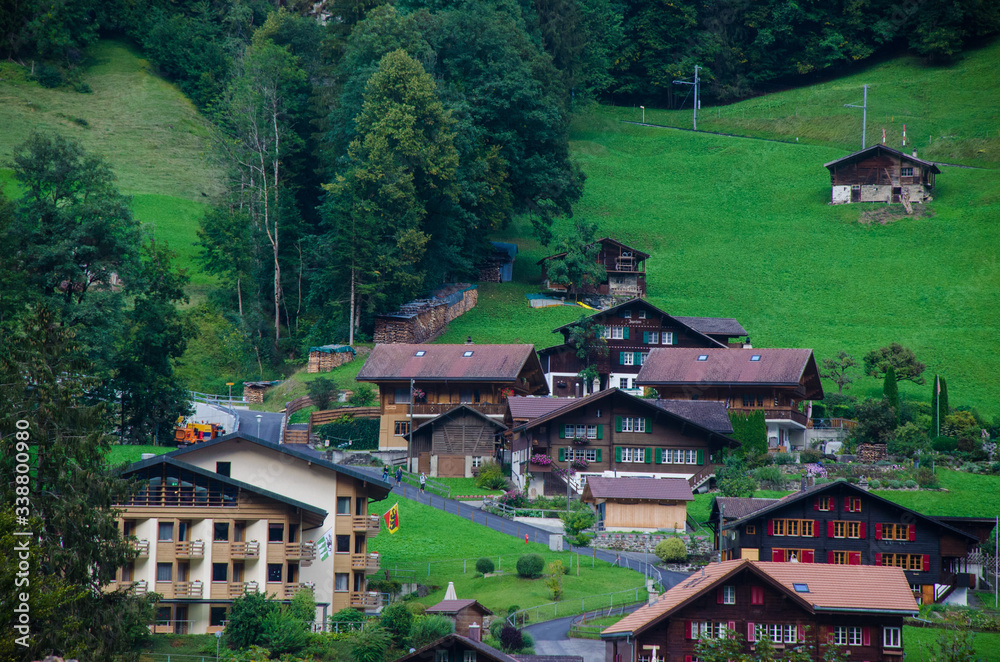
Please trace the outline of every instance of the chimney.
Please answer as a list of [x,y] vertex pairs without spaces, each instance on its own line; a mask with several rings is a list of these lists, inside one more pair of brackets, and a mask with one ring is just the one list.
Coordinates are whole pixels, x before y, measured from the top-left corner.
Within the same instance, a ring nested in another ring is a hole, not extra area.
[[806,482],[806,477],[804,476],[801,478],[800,489],[801,492],[805,492],[807,487]]
[[469,637],[472,641],[481,642],[481,627],[476,623],[474,622],[469,625]]
[[913,158],[917,158],[917,151],[915,148],[912,152],[912,156]]
[[472,335],[468,336],[465,342],[466,345],[469,345],[474,344],[471,336]]

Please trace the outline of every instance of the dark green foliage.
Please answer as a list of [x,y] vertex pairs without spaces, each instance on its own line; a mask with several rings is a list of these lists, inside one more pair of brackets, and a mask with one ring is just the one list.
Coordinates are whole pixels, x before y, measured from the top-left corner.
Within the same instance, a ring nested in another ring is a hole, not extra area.
[[942,421],[947,418],[951,411],[949,405],[947,384],[945,378],[941,377],[940,380],[940,393],[938,407],[938,414],[941,418]]
[[733,453],[728,453],[723,464],[716,470],[716,479],[719,490],[726,496],[733,497],[751,497],[758,487],[757,483],[748,473],[746,463],[742,457]]
[[902,455],[908,457],[912,457],[918,451],[926,452],[931,449],[930,439],[923,428],[913,423],[907,423],[897,428],[894,432],[893,438],[888,441],[887,451],[893,455]]
[[320,411],[328,409],[331,401],[335,399],[339,391],[337,384],[334,380],[324,377],[320,377],[308,383],[307,390],[309,396],[313,403]]
[[476,477],[476,485],[481,488],[486,489],[504,489],[507,485],[507,478],[504,474],[502,467],[495,461],[485,462],[485,463],[479,467],[479,471]]
[[[263,619],[259,643],[274,655],[293,655],[301,651],[307,645],[309,637],[308,625],[301,619],[296,611],[285,606],[275,606]],[[310,615],[310,623],[314,614]]]
[[290,602],[289,609],[296,619],[301,622],[310,623],[314,621],[316,617],[316,608],[315,597],[312,589],[307,587],[299,590],[295,594]]
[[254,645],[263,645],[263,623],[277,607],[264,593],[255,592],[246,594],[234,600],[231,607],[225,632],[226,646],[235,650],[244,649]]
[[[577,219],[572,230],[563,237],[554,247],[557,256],[546,262],[546,276],[552,284],[567,286],[573,292],[577,300],[582,289],[592,288],[606,278],[605,266],[596,260],[602,245],[594,241],[597,229],[596,223],[590,223]],[[582,343],[585,348],[587,343],[585,338]]]
[[936,451],[942,453],[951,453],[957,450],[957,441],[955,438],[944,436],[939,436],[931,439],[931,447]]
[[912,350],[894,342],[887,347],[883,347],[865,354],[864,361],[865,374],[878,378],[882,378],[890,367],[894,369],[896,380],[907,380],[917,384],[924,384],[925,380],[921,375],[927,366],[917,360]]
[[754,479],[760,483],[769,485],[770,489],[783,489],[785,481],[785,474],[778,466],[765,466],[755,469],[752,473]]
[[823,459],[823,454],[821,451],[812,449],[807,449],[800,452],[800,462],[804,464],[815,463]]
[[730,417],[733,429],[732,437],[740,441],[742,446],[734,452],[744,455],[767,452],[767,431],[764,410],[759,410],[747,415],[731,412]]
[[350,450],[378,450],[379,419],[355,418],[351,416],[343,416],[335,421],[318,427],[315,432],[321,440],[330,440],[331,446],[346,448]]
[[399,648],[403,648],[410,635],[414,618],[413,614],[405,604],[401,602],[395,602],[384,608],[380,617],[380,626],[389,634],[394,645]]
[[477,572],[478,572],[484,575],[490,573],[492,573],[495,569],[495,565],[490,558],[482,557],[477,560],[475,565]]
[[348,398],[348,403],[353,406],[364,407],[369,406],[373,406],[377,404],[377,395],[373,387],[369,384],[363,383],[359,383],[354,388],[351,394]]
[[886,371],[883,384],[883,398],[889,406],[893,408],[897,414],[897,423],[898,423],[900,411],[900,400],[897,382],[895,373],[895,369],[890,366]]
[[351,608],[346,608],[337,612],[328,618],[331,624],[335,623],[342,624],[348,623],[361,624],[367,619],[364,613],[358,610]]
[[454,632],[454,622],[445,616],[434,614],[418,617],[413,624],[411,632],[410,645],[418,649],[443,637]]
[[654,552],[659,559],[665,563],[685,561],[687,557],[687,550],[685,544],[680,538],[671,537],[659,542],[656,546]]
[[869,399],[861,402],[857,407],[856,416],[858,424],[851,432],[851,438],[856,443],[886,443],[892,438],[898,422],[898,417],[895,410],[883,399]]
[[854,358],[849,354],[843,350],[838,353],[837,358],[826,358],[822,360],[822,364],[821,377],[832,380],[838,387],[838,394],[842,394],[844,389],[849,387],[850,383],[854,381],[855,377],[852,373],[857,364]]
[[44,64],[40,64],[36,69],[34,76],[35,80],[41,85],[46,88],[56,88],[62,85],[64,82],[63,74],[58,68]]
[[525,554],[520,556],[516,564],[517,573],[520,577],[532,579],[540,577],[544,570],[545,564],[544,558],[538,554]]
[[380,627],[368,627],[351,635],[351,652],[354,662],[384,662],[386,653],[391,643],[391,639],[388,633]]
[[524,639],[521,630],[506,623],[501,631],[499,640],[502,648],[505,652],[512,653],[520,652],[524,645]]

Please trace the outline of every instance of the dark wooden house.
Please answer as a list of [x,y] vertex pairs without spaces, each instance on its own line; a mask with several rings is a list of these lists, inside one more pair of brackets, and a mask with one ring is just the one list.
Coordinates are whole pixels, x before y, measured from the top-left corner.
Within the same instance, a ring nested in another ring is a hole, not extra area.
[[[604,266],[607,274],[606,279],[594,287],[581,289],[579,293],[587,293],[623,297],[645,297],[646,290],[645,261],[651,256],[632,247],[627,246],[613,239],[606,237],[596,241],[601,247],[595,261]],[[567,286],[550,282],[547,276],[547,264],[550,260],[563,257],[567,253],[560,253],[540,259],[537,264],[541,267],[543,283],[548,290],[567,292]]]
[[832,204],[857,202],[920,203],[930,201],[936,175],[941,171],[934,163],[918,159],[915,151],[910,155],[882,144],[878,144],[825,164],[830,173],[832,189]]
[[873,662],[900,662],[903,658],[902,626],[904,617],[916,615],[918,608],[901,569],[892,567],[832,566],[734,560],[711,564],[665,592],[655,603],[643,607],[600,633],[606,644],[605,662],[693,662],[699,639],[721,637],[733,632],[742,639],[748,653],[763,639],[769,639],[777,649],[802,648],[811,660],[823,660],[830,644],[840,645],[852,659]]
[[509,655],[482,642],[482,628],[471,628],[469,636],[452,633],[404,656],[397,659],[396,662],[584,662],[583,656],[559,655]]
[[[592,315],[589,319],[598,326],[607,350],[606,354],[596,353],[591,360],[598,370],[598,390],[616,387],[641,395],[637,380],[638,374],[650,351],[662,347],[714,348],[743,347],[748,341],[747,332],[737,320],[729,318],[716,318],[671,316],[643,299],[637,298]],[[587,365],[586,361],[577,356],[577,350],[569,341],[573,330],[580,322],[574,322],[555,329],[553,333],[561,333],[564,338],[563,344],[541,350],[539,354],[551,393],[558,396],[582,396],[594,391],[593,385],[583,384],[578,375]]]
[[455,623],[455,633],[468,638],[470,634],[470,626],[474,623],[481,627],[485,627],[485,620],[487,616],[492,616],[493,612],[473,599],[453,600],[444,600],[426,609],[425,614],[437,614],[447,617]]
[[[973,522],[980,528],[970,531],[901,506],[842,480],[806,489],[773,502],[754,498],[752,504],[735,504],[733,499],[715,505],[710,525],[718,531],[721,504],[724,535],[716,537],[716,546],[721,539],[723,557],[811,564],[878,566],[894,566],[905,571],[908,582],[926,603],[945,600],[964,603],[967,590],[976,586],[976,575],[966,559],[981,545],[982,523]],[[732,511],[737,509],[741,517],[731,520]]]
[[763,410],[765,414],[769,448],[775,451],[804,449],[809,417],[808,401],[823,399],[823,392],[819,374],[811,349],[718,349],[672,348],[651,350],[637,377],[638,386],[654,388],[662,399],[710,400],[724,403],[729,411],[745,414]]
[[[683,478],[693,490],[704,485],[713,477],[723,449],[738,447],[739,442],[726,435],[733,430],[721,403],[674,403],[638,398],[616,388],[612,388],[584,398],[565,399],[566,405],[515,427],[512,432],[512,478],[518,485],[536,493],[565,493],[566,485],[563,473],[570,466],[573,471],[570,480],[571,487],[580,494],[588,476],[638,476]],[[529,485],[523,484],[528,473],[534,477]]]
[[418,471],[423,472],[432,477],[473,477],[477,467],[494,458],[502,440],[502,433],[507,429],[504,424],[468,405],[463,404],[418,425],[407,438],[411,441],[411,451],[416,458]]
[[[463,404],[499,422],[507,411],[506,400],[511,395],[544,395],[548,390],[533,345],[483,345],[468,343],[462,344],[375,345],[358,375],[357,381],[373,383],[379,388],[381,415],[379,443],[381,449],[406,448],[409,431]],[[418,457],[410,453],[410,470],[418,471]]]

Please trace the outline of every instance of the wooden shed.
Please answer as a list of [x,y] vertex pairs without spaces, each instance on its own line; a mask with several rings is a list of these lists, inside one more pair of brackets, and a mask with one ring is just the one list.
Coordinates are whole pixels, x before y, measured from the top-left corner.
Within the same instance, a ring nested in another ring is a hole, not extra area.
[[268,381],[244,382],[243,387],[243,395],[246,402],[252,404],[262,404],[266,393],[269,389],[282,382],[278,381]]
[[832,189],[832,204],[859,202],[901,203],[905,205],[930,201],[936,174],[940,174],[940,169],[934,163],[918,159],[915,151],[909,155],[882,144],[878,144],[825,164],[830,173]]
[[694,499],[688,481],[682,478],[625,478],[589,477],[583,492],[582,501],[593,505],[597,512],[598,522],[603,522],[603,529],[613,531],[633,531],[672,530],[683,532],[686,526],[686,503]]
[[467,637],[469,636],[469,626],[473,623],[477,623],[481,627],[485,627],[484,620],[487,616],[491,616],[494,613],[473,599],[457,600],[444,600],[433,606],[426,609],[425,614],[438,614],[453,620],[455,624],[455,634]]
[[412,451],[418,460],[418,469],[432,477],[473,477],[475,468],[494,458],[498,436],[507,429],[502,423],[468,405],[460,405],[416,427],[411,435]]
[[347,363],[354,359],[356,355],[355,349],[348,345],[343,345],[329,344],[310,348],[307,373],[313,373],[328,372],[339,366]]

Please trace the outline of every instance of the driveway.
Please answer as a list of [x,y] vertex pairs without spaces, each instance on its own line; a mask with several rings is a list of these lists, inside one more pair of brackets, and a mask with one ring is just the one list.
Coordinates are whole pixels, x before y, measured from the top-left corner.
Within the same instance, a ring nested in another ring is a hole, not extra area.
[[[236,409],[239,420],[239,432],[274,443],[279,443],[282,423],[284,418],[284,414],[278,413],[257,411],[241,409]],[[259,427],[257,416],[261,416]]]

